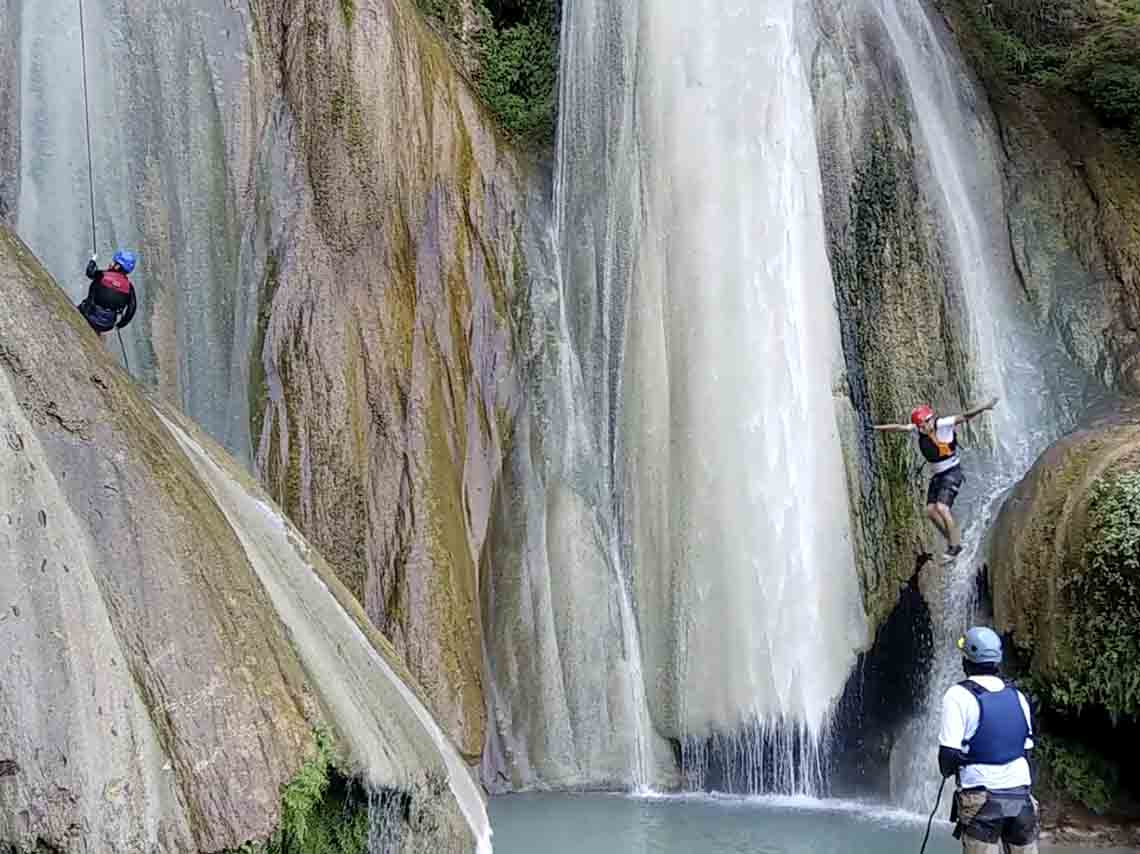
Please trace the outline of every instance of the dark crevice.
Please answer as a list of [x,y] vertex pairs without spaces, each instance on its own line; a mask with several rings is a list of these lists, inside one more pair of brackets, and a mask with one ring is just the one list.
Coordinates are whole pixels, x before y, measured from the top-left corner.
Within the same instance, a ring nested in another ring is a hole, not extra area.
[[916,561],[913,576],[902,590],[896,606],[878,631],[871,649],[861,654],[837,706],[834,728],[830,774],[831,794],[886,799],[890,796],[890,754],[903,725],[920,711],[927,693],[928,676],[933,662],[933,636],[930,611],[918,588],[919,574],[931,556],[922,554]]

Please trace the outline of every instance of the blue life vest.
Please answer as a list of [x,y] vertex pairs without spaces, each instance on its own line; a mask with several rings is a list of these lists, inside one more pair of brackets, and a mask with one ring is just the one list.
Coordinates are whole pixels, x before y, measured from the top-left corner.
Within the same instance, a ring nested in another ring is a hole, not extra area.
[[965,757],[966,765],[1003,765],[1023,756],[1025,752],[1025,742],[1031,731],[1022,707],[1018,690],[1007,684],[1001,691],[990,691],[972,680],[968,679],[959,683],[977,699],[981,711],[977,730],[963,745],[969,749]]

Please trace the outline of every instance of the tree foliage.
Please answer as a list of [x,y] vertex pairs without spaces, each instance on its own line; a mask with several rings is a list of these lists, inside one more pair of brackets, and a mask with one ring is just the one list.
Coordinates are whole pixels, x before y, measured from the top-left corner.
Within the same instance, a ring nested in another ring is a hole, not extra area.
[[991,64],[990,71],[1009,82],[1027,82],[1069,91],[1081,98],[1108,128],[1125,128],[1134,142],[1140,143],[1140,0],[950,0],[962,8],[982,41]]
[[[463,50],[472,55],[476,88],[505,130],[517,141],[539,148],[549,148],[554,138],[561,10],[560,0],[474,0],[476,16],[483,22],[474,37],[466,41]],[[463,44],[462,23],[456,0],[418,0],[421,10],[439,22]]]

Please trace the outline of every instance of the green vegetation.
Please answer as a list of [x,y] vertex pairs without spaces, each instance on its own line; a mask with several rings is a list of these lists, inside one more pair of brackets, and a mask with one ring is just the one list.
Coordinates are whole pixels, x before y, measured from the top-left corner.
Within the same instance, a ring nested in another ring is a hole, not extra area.
[[362,792],[357,789],[335,769],[327,735],[319,729],[315,731],[315,755],[304,764],[296,776],[282,791],[281,825],[269,841],[263,844],[246,843],[231,854],[364,854],[368,851],[369,829],[369,805]]
[[355,12],[355,0],[339,0],[339,5],[346,28],[351,28],[354,20]]
[[1067,661],[1064,680],[1058,680],[1050,687],[1053,704],[1076,713],[1089,704],[1104,708],[1115,722],[1122,717],[1140,717],[1140,472],[1130,471],[1103,479],[1091,492],[1083,565],[1065,587],[1069,615]]
[[1104,814],[1110,809],[1119,793],[1119,768],[1112,762],[1076,743],[1056,737],[1042,736],[1037,739],[1035,753],[1046,781],[1053,789],[1078,801],[1097,814]]
[[1006,83],[1030,83],[1072,92],[1088,105],[1106,127],[1126,129],[1133,143],[1140,144],[1140,0],[955,0],[947,0],[959,10],[979,38],[983,56],[977,57],[982,73]]
[[561,0],[471,0],[480,23],[470,38],[462,32],[464,26],[457,0],[417,0],[421,11],[442,23],[446,31],[455,37],[469,57],[477,90],[508,133],[517,141],[539,148],[552,146],[555,126]]
[[263,282],[258,295],[258,312],[250,363],[250,375],[248,389],[250,435],[255,446],[261,433],[263,418],[269,398],[269,389],[262,358],[266,333],[272,310],[272,301],[278,285],[278,263],[276,255],[269,253],[267,257]]

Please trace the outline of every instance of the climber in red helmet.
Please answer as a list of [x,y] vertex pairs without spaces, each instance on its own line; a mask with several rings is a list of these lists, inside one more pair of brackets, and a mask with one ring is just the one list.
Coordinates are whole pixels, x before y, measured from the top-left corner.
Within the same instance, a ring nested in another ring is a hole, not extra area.
[[930,469],[931,479],[928,486],[926,512],[930,520],[947,541],[946,558],[953,560],[961,551],[960,532],[950,512],[964,479],[958,453],[955,427],[993,408],[999,400],[995,397],[985,404],[957,415],[938,417],[929,405],[923,404],[913,409],[910,417],[911,423],[903,425],[893,424],[873,425],[873,430],[882,431],[917,433],[919,448]]

